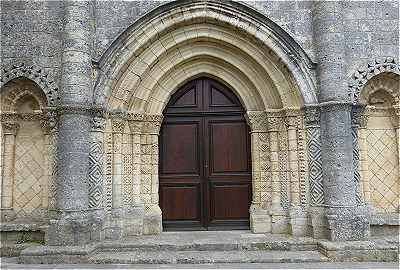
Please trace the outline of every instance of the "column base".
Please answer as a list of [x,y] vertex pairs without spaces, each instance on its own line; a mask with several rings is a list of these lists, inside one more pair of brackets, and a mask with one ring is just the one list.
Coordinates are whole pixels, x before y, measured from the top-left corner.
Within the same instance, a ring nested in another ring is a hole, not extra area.
[[1,208],[0,210],[0,214],[1,222],[6,222],[14,220],[16,216],[14,211],[13,208]]
[[316,239],[326,239],[328,238],[327,227],[327,222],[325,212],[325,208],[322,206],[314,206],[309,209],[309,213],[308,230],[312,232],[311,233],[312,237]]
[[280,206],[281,205],[276,205],[275,207],[273,204],[270,211],[272,228],[272,233],[281,234],[287,234],[290,232],[289,223],[289,219],[287,211]]
[[271,217],[268,210],[264,209],[262,209],[260,205],[251,205],[249,212],[250,212],[250,227],[252,232],[255,233],[271,233],[272,229],[272,222]]
[[158,204],[152,204],[150,205],[146,205],[145,208],[145,213],[143,221],[143,234],[147,235],[160,234],[162,231],[162,212]]
[[127,206],[119,208],[115,208],[110,211],[106,216],[105,223],[105,238],[115,240],[121,239],[128,236],[135,236],[143,234],[143,229],[144,209],[143,205],[139,205],[135,206]]
[[327,225],[328,235],[328,239],[332,241],[351,241],[368,240],[370,233],[369,216],[366,210],[367,210],[365,206],[360,206],[358,207],[351,207],[347,208],[343,207],[333,208],[329,208],[326,215],[328,226]]
[[104,210],[84,210],[86,211],[62,212],[58,212],[58,216],[57,219],[51,219],[49,225],[45,240],[47,245],[54,246],[73,246],[84,245],[93,242],[104,240],[104,232],[103,228],[104,218]]
[[299,206],[294,206],[290,208],[289,215],[290,219],[289,221],[290,227],[290,231],[291,235],[296,236],[307,236],[309,235],[307,221],[307,215],[305,211]]

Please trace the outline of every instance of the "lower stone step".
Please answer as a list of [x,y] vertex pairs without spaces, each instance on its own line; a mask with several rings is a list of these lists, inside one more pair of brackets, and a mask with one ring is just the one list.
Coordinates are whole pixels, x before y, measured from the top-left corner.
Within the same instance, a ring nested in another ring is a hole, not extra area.
[[129,252],[101,252],[91,256],[88,258],[90,263],[103,264],[196,264],[219,263],[294,263],[317,262],[325,262],[329,259],[316,251],[131,251]]

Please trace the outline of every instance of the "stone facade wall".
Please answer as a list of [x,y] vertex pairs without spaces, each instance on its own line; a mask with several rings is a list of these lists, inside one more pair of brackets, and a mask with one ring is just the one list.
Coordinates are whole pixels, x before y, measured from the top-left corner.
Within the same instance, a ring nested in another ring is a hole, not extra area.
[[40,67],[46,72],[54,73],[54,77],[58,82],[60,74],[63,20],[63,5],[62,1],[1,1],[1,7],[0,11],[1,21],[1,63],[2,67],[24,63],[28,66],[32,65]]
[[[62,1],[30,1],[1,1],[1,26],[2,65],[24,62],[29,65],[34,64],[54,73],[56,78],[59,78],[61,59],[61,36],[63,16]],[[349,1],[344,4],[343,18],[345,23],[346,57],[346,68],[348,77],[361,65],[376,57],[398,57],[399,53],[397,49],[399,45],[398,35],[399,5],[398,1]],[[95,35],[93,58],[98,60],[111,43],[128,27],[151,10],[166,2],[154,1],[96,1],[93,7]],[[240,1],[250,6],[276,23],[288,32],[304,48],[311,58],[315,59],[313,40],[312,11],[312,1]]]
[[[251,130],[253,197],[250,213],[251,229],[255,232],[288,233],[340,240],[364,239],[368,234],[368,220],[364,205],[373,204],[379,212],[396,212],[393,202],[398,196],[399,139],[398,114],[399,41],[398,37],[399,1],[242,1],[244,6],[237,2],[184,0],[175,2],[138,1],[1,1],[1,88],[2,108],[1,201],[2,215],[10,219],[24,212],[34,213],[33,209],[44,209],[43,219],[48,218],[46,209],[55,210],[47,238],[50,245],[77,245],[103,239],[119,239],[131,235],[160,233],[162,217],[158,195],[158,136],[164,106],[182,83],[204,74],[214,76],[231,87],[243,103]],[[367,115],[362,110],[376,91],[383,89],[391,96],[384,121],[377,126],[374,114],[368,127],[361,119]],[[35,118],[28,124],[19,110],[25,108],[16,100],[28,93],[38,101],[38,111],[30,112]],[[388,162],[393,165],[391,172],[386,175],[368,168],[377,165],[380,169],[387,168]],[[35,141],[25,141],[22,135],[28,131],[39,136]],[[372,155],[383,150],[389,151],[378,161]],[[34,190],[27,201],[21,187]],[[379,126],[390,118],[393,127]],[[28,155],[22,149],[35,147]],[[41,184],[40,192],[32,183]],[[20,125],[25,132],[17,133]],[[377,199],[378,193],[387,197]],[[385,146],[377,149],[378,142]]]

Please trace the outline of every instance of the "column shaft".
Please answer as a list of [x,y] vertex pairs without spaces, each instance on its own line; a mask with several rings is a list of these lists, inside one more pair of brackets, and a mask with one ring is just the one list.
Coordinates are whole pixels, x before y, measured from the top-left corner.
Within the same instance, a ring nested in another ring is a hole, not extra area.
[[18,122],[5,122],[1,124],[4,138],[3,153],[2,179],[1,198],[2,220],[8,220],[13,218],[12,211],[6,211],[8,210],[12,210],[13,204],[13,187],[14,183],[15,163],[15,150],[16,136],[19,126]]
[[327,209],[327,227],[328,237],[332,240],[357,240],[367,238],[369,231],[369,222],[362,209],[357,208],[357,185],[354,180],[353,159],[353,144],[351,114],[352,105],[350,101],[346,84],[345,57],[345,42],[342,1],[315,1],[313,8],[314,41],[318,64],[317,69],[317,79],[319,90],[319,98],[321,109],[321,153],[324,194],[324,202]]

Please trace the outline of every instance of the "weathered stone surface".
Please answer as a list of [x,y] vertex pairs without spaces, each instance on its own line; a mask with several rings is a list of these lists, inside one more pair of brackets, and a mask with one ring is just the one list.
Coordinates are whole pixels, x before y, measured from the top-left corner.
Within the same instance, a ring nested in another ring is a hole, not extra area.
[[[162,112],[170,97],[181,84],[198,76],[211,75],[228,84],[243,102],[251,131],[252,203],[249,211],[251,230],[256,233],[283,233],[335,240],[354,240],[368,238],[369,218],[363,205],[370,207],[371,212],[398,214],[396,181],[399,173],[399,137],[399,50],[398,1],[167,1],[1,1],[1,82],[2,120],[1,191],[0,205],[2,221],[15,219],[24,207],[32,209],[31,216],[43,220],[52,219],[46,238],[48,244],[57,245],[83,244],[108,239],[118,239],[145,234],[158,234],[162,232],[162,212],[159,205],[159,150],[158,135],[163,119]],[[21,139],[21,122],[42,124],[43,129],[43,151],[26,151]],[[370,126],[354,119],[354,107],[365,102],[373,115]],[[395,221],[373,218],[377,234],[399,229]],[[38,104],[25,113],[24,96],[32,96]],[[25,168],[17,162],[23,159],[33,167]],[[27,155],[36,155],[30,162],[26,161]],[[35,84],[33,88],[21,78]],[[34,168],[39,159],[45,161]],[[384,152],[383,158],[375,156]]]

